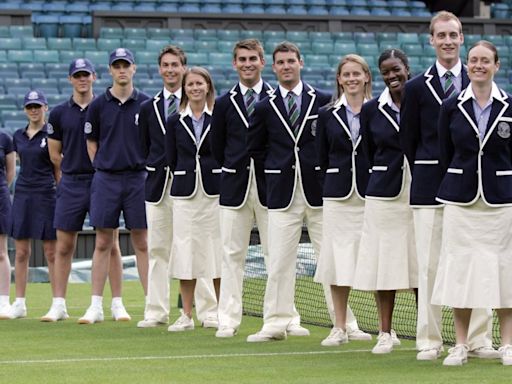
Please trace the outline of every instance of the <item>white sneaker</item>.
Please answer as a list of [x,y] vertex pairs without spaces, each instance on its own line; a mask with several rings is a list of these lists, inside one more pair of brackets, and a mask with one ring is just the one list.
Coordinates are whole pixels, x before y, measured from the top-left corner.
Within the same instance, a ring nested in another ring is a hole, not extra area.
[[168,323],[160,322],[155,320],[149,319],[145,319],[138,322],[137,325],[138,328],[151,328],[161,326],[166,324]]
[[194,323],[193,319],[189,317],[181,311],[181,315],[173,324],[168,327],[168,331],[171,332],[180,332],[188,330],[193,330],[194,328]]
[[83,317],[79,318],[78,323],[81,324],[93,324],[99,322],[103,322],[104,318],[103,309],[100,307],[90,306],[87,310]]
[[400,346],[401,344],[401,342],[398,337],[396,333],[392,328],[390,331],[390,333],[393,343],[394,346]]
[[130,321],[131,317],[127,312],[123,304],[116,304],[111,307],[111,311],[112,319],[115,321]]
[[373,355],[374,354],[385,354],[390,353],[393,349],[393,342],[391,334],[386,332],[381,332],[378,338],[377,339],[377,343],[372,350]]
[[217,329],[218,327],[218,320],[216,316],[210,316],[207,316],[205,320],[202,323],[202,327],[205,328],[213,328]]
[[5,303],[5,304],[0,305],[0,320],[3,320],[10,319],[10,316],[11,306],[9,303]]
[[268,333],[264,331],[260,331],[256,333],[248,336],[246,341],[251,343],[258,342],[264,342],[280,340],[285,340],[287,337],[287,332]]
[[310,334],[309,330],[303,327],[299,324],[289,324],[286,330],[287,335],[290,336],[309,336]]
[[435,360],[440,357],[440,356],[444,349],[441,345],[440,347],[436,348],[425,349],[418,352],[417,355],[417,360],[420,361],[430,361]]
[[505,345],[499,348],[499,352],[501,355],[502,364],[505,365],[512,365],[512,345],[508,344],[509,345]]
[[52,305],[47,314],[41,317],[40,320],[42,322],[55,322],[61,320],[65,320],[69,318],[66,308],[64,305]]
[[448,356],[443,360],[443,365],[448,366],[460,366],[467,363],[467,359],[469,347],[464,344],[459,344],[453,347],[448,350]]
[[347,332],[348,340],[361,341],[367,341],[372,340],[372,335],[363,331],[359,329],[352,329],[348,327],[347,326],[346,334]]
[[501,355],[498,351],[491,347],[481,347],[468,351],[468,354],[467,352],[468,357],[474,357],[484,359],[498,359],[502,356]]
[[9,314],[9,319],[14,319],[23,318],[27,316],[27,312],[26,305],[20,304],[16,302],[11,305],[11,306]]
[[349,339],[347,334],[343,329],[335,327],[333,327],[330,332],[330,333],[321,343],[322,346],[339,346],[339,345],[347,343]]
[[215,336],[219,338],[230,338],[235,336],[237,332],[237,330],[233,328],[224,326],[222,326],[216,331]]

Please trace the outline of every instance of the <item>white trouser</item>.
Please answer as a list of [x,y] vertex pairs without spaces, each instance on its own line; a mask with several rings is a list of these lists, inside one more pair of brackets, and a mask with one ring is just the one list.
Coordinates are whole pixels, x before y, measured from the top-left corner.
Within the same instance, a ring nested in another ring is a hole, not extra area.
[[[268,219],[269,223],[268,228],[269,253],[267,265],[268,269],[268,278],[266,288],[264,304],[264,322],[263,331],[272,333],[277,332],[284,332],[293,321],[295,308],[294,304],[296,273],[297,252],[304,221],[307,226],[309,235],[316,255],[320,254],[320,247],[322,236],[322,209],[313,209],[307,206],[303,191],[300,185],[296,190],[291,205],[284,211],[269,210]],[[335,324],[335,318],[330,286],[324,285],[324,293],[328,310],[332,323]],[[347,314],[347,327],[351,329],[358,329],[357,323],[352,312],[349,307]]]
[[[167,189],[161,202],[157,204],[150,204],[146,203],[146,211],[148,230],[148,261],[149,265],[148,276],[148,291],[146,302],[144,317],[148,320],[152,320],[164,323],[168,323],[170,310],[169,297],[169,270],[172,240],[172,200],[170,196],[170,189],[171,181],[169,180]],[[208,316],[215,316],[217,305],[213,282],[198,279],[195,293],[196,313],[199,320],[202,321]]]
[[[418,310],[416,344],[417,350],[423,350],[437,348],[443,345],[442,334],[442,306],[431,304],[432,293],[436,275],[441,247],[443,212],[443,208],[414,208],[413,212],[418,262]],[[472,313],[468,335],[470,350],[485,346],[492,346],[492,310],[476,309]]]

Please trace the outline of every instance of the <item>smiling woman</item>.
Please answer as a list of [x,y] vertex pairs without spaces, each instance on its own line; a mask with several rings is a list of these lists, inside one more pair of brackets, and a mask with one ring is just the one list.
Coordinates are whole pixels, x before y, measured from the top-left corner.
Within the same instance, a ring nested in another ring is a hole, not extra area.
[[456,336],[456,344],[444,361],[444,365],[461,365],[467,362],[468,350],[468,327],[473,308],[495,308],[500,320],[501,344],[501,357],[503,365],[512,365],[512,289],[507,279],[512,272],[512,143],[511,136],[512,112],[512,100],[510,96],[498,88],[493,79],[500,66],[497,48],[489,41],[478,41],[468,50],[468,76],[472,82],[460,95],[449,98],[442,104],[439,120],[440,153],[444,176],[438,194],[438,201],[445,203],[441,253],[432,299],[432,303],[453,307]]

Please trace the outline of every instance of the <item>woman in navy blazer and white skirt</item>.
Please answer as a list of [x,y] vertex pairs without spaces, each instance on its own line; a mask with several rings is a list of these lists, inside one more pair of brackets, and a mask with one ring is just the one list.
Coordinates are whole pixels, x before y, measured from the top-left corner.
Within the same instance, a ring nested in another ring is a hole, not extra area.
[[[338,65],[336,78],[337,90],[336,100],[320,109],[316,133],[316,143],[319,156],[319,164],[325,175],[323,187],[323,228],[321,250],[318,258],[315,281],[330,286],[334,305],[336,322],[327,338],[322,341],[322,346],[335,346],[348,342],[346,326],[348,298],[353,281],[360,241],[364,209],[364,198],[368,177],[368,162],[360,147],[361,137],[359,133],[361,106],[371,98],[372,93],[370,68],[363,58],[353,53],[343,57]],[[371,340],[371,335],[359,332],[366,339]]]
[[377,306],[379,310],[380,331],[377,343],[371,352],[377,354],[390,353],[395,345],[400,343],[391,327],[392,317],[396,290],[403,290],[417,287],[417,265],[412,210],[409,205],[409,193],[410,175],[405,156],[399,140],[400,120],[400,105],[405,83],[409,76],[408,60],[405,54],[397,49],[388,49],[381,54],[378,61],[380,72],[387,86],[380,96],[363,105],[361,113],[361,125],[362,147],[368,159],[370,176],[366,192],[366,197],[363,226],[353,288],[368,291],[376,291]]
[[501,357],[504,365],[512,365],[512,141],[511,137],[512,121],[512,98],[494,83],[493,79],[500,66],[497,49],[491,42],[478,41],[468,51],[468,75],[471,81],[469,86],[459,94],[448,99],[442,105],[439,118],[440,157],[445,174],[439,190],[437,200],[446,204],[444,211],[441,254],[431,303],[453,307],[456,336],[456,346],[450,349],[443,365],[461,365],[467,362],[467,338],[469,321],[473,308],[495,308],[500,319],[501,341]]
[[222,256],[222,247],[220,237],[219,208],[218,203],[220,176],[221,169],[210,150],[210,131],[211,113],[215,99],[213,82],[207,70],[200,67],[189,68],[183,78],[183,94],[180,104],[180,112],[170,116],[167,122],[166,147],[166,157],[173,176],[170,195],[173,199],[173,236],[170,271],[173,278],[180,279],[180,287],[183,303],[182,315],[167,330],[174,332],[194,329],[192,314],[196,278],[212,278],[218,299],[220,284],[220,267]]

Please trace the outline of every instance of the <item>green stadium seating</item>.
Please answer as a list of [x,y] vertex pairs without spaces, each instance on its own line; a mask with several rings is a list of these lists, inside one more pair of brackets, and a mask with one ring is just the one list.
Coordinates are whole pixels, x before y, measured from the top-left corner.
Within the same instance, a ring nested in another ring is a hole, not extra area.
[[71,50],[72,48],[72,42],[70,38],[48,38],[47,41],[47,45],[48,49],[57,50]]

